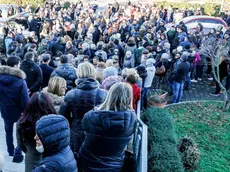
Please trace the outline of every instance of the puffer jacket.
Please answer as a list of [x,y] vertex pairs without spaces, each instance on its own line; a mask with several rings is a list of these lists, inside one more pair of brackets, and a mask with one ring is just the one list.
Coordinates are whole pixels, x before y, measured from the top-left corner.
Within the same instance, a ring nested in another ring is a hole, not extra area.
[[58,172],[77,172],[77,164],[75,160],[72,152],[69,146],[70,136],[70,131],[68,122],[63,116],[59,115],[46,115],[41,118],[36,124],[36,132],[42,143],[44,148],[43,158],[41,162],[37,165],[33,171],[34,172],[49,172],[53,171]]
[[[80,78],[76,80],[76,89],[69,91],[66,95],[64,99],[64,104],[60,109],[60,114],[65,116],[70,121],[71,125],[71,133],[70,146],[74,153],[76,159],[77,158],[80,147],[84,140],[85,136],[84,131],[82,127],[81,121],[85,114],[86,113],[91,110],[96,106],[102,104],[106,96],[106,92],[103,90],[97,88],[99,88],[99,84],[96,80],[88,78]],[[72,113],[72,118],[70,118],[70,113]]]
[[0,66],[0,110],[2,118],[6,121],[18,122],[17,121],[27,104],[29,100],[29,97],[27,89],[27,85],[24,79],[25,79],[26,75],[25,74],[22,70],[16,68],[12,68],[7,66]]
[[82,171],[87,172],[120,172],[122,168],[124,162],[125,156],[125,149],[131,138],[134,132],[135,125],[136,121],[136,116],[134,110],[118,111],[105,111],[99,110],[93,111],[93,110],[84,115],[82,122],[83,128],[86,132],[86,138],[80,150],[79,155],[78,166]]
[[42,92],[43,92],[51,97],[51,99],[57,113],[59,112],[60,107],[64,102],[64,96],[59,96],[55,94],[53,94],[47,91],[48,89],[48,87],[44,88],[43,88]]
[[71,90],[75,85],[74,82],[77,78],[76,71],[76,69],[71,65],[67,63],[63,64],[61,64],[52,72],[51,77],[61,77],[65,79],[67,83],[67,91]]

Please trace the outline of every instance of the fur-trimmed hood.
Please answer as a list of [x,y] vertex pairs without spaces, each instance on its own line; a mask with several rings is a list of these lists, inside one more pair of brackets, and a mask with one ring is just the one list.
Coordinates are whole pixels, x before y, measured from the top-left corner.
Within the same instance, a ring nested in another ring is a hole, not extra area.
[[17,68],[10,67],[6,66],[0,66],[0,75],[12,75],[22,79],[25,79],[26,77],[26,75],[21,69]]

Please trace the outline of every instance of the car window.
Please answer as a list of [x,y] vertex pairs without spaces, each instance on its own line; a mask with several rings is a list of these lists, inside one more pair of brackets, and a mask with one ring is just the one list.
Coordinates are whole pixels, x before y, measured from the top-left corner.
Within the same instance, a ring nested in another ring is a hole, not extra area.
[[221,24],[223,23],[217,20],[209,19],[201,19],[199,20],[198,21],[198,22],[207,23],[220,24]]
[[195,23],[208,23],[219,24],[223,24],[221,21],[212,19],[196,19],[192,20],[186,23],[186,24]]

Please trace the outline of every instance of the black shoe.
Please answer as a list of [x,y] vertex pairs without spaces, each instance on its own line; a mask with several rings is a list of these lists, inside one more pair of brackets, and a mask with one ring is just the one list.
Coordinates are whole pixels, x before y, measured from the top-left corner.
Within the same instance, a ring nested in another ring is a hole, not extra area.
[[173,92],[169,92],[168,95],[171,96],[173,95]]
[[185,86],[184,90],[190,90],[190,88],[186,87]]
[[12,162],[17,163],[21,163],[23,161],[24,157],[22,154],[18,154],[14,155]]
[[14,153],[8,153],[10,154],[8,155],[13,157],[14,155]]

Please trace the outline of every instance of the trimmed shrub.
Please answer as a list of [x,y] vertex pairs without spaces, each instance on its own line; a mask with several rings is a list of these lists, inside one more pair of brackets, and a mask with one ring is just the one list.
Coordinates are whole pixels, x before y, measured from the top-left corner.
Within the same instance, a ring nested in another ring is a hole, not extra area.
[[220,7],[220,5],[211,3],[199,4],[193,4],[186,2],[180,3],[176,3],[168,2],[164,1],[164,2],[155,3],[159,6],[162,6],[166,8],[169,7],[170,7],[181,10],[184,8],[190,9],[189,8],[191,7],[195,9],[197,9],[199,7],[201,8],[204,13],[204,14],[208,15],[212,15],[217,16],[219,15]]
[[173,121],[171,116],[167,110],[153,107],[146,110],[142,117],[143,122],[148,126],[148,171],[151,172],[182,172],[184,171],[183,167],[179,153],[177,149],[177,144],[176,137],[173,126]]
[[[0,0],[0,4],[18,4],[25,6],[26,5],[30,5],[34,7],[38,7],[40,5],[44,4],[44,0]],[[21,3],[22,1],[22,4]]]
[[198,163],[200,159],[200,152],[197,146],[197,145],[193,139],[189,137],[185,136],[185,137],[179,140],[178,149],[178,150],[180,153],[181,158],[185,169],[193,169]]

